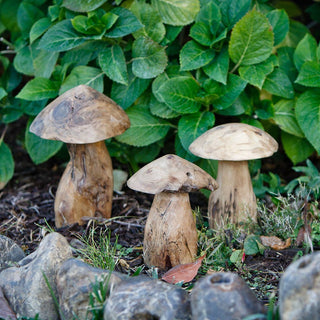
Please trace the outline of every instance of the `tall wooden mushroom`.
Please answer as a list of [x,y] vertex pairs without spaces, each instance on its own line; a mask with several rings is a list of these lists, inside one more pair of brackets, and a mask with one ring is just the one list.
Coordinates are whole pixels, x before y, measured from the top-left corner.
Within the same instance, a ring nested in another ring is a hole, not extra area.
[[218,167],[217,181],[219,185],[219,189],[210,195],[208,207],[208,214],[210,227],[223,226],[224,223],[229,222],[237,224],[242,221],[246,221],[250,217],[255,222],[257,217],[256,202],[256,198],[253,191],[251,179],[248,167],[248,160],[262,158],[270,156],[278,150],[278,144],[269,134],[258,128],[242,123],[229,123],[212,128],[200,136],[190,145],[189,150],[194,154],[202,158],[219,160]]
[[99,216],[107,218],[111,217],[113,189],[113,182],[112,161],[105,145],[104,140],[123,133],[130,125],[130,121],[123,109],[106,96],[90,87],[82,85],[69,90],[50,103],[35,119],[30,127],[30,131],[44,139],[59,140],[67,143],[70,159],[61,179],[57,191],[55,201],[55,225],[59,227],[75,223],[82,224],[84,216],[90,217]]
[[197,252],[197,233],[195,221],[191,209],[188,192],[205,188],[212,191],[218,188],[216,181],[207,173],[197,166],[175,155],[170,154],[162,157],[150,163],[142,168],[129,179],[127,183],[130,188],[142,192],[153,194],[155,195],[145,227],[144,238],[144,257],[145,263],[149,266],[155,266],[161,269],[167,269],[177,265],[193,262]]

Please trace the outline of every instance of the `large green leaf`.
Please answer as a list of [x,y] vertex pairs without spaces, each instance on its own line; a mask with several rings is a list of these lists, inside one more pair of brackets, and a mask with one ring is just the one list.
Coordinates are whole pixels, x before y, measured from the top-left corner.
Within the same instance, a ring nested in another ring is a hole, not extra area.
[[76,0],[78,1],[70,0],[63,0],[62,5],[63,6],[70,10],[77,12],[88,12],[94,10],[99,7],[107,1],[108,0]]
[[295,82],[302,85],[312,87],[320,87],[320,65],[318,62],[314,61],[306,61],[302,66],[299,73],[298,77]]
[[53,72],[57,62],[59,56],[59,52],[49,52],[45,50],[40,50],[37,55],[33,60],[34,71],[35,77],[39,77],[50,78]]
[[128,70],[128,85],[119,84],[114,82],[112,85],[111,94],[111,98],[119,105],[124,109],[126,109],[132,105],[136,100],[147,88],[150,82],[150,79],[142,79],[135,76],[132,72],[131,67]]
[[212,35],[216,35],[216,33],[219,28],[221,21],[221,14],[219,6],[213,1],[205,1],[207,2],[201,4],[200,12],[198,14],[195,19],[196,23],[202,23],[209,28],[209,32],[210,31]]
[[170,25],[179,26],[183,26],[189,24],[193,22],[200,9],[200,5],[199,0],[152,0],[151,2],[153,7],[159,12],[162,18],[163,22]]
[[304,135],[301,129],[298,124],[294,111],[295,105],[295,101],[293,100],[286,100],[282,99],[277,102],[274,106],[274,120],[279,127],[284,131],[292,135],[303,138],[305,136]]
[[92,67],[86,66],[78,66],[73,69],[70,74],[65,80],[61,86],[59,93],[60,95],[70,89],[82,84],[89,86],[100,92],[103,92],[103,77],[104,73],[100,69]]
[[185,76],[179,76],[168,80],[160,87],[157,93],[160,97],[162,101],[166,103],[171,109],[182,114],[188,113],[192,113],[196,112],[200,109],[201,105],[196,101],[195,97],[197,94],[199,89],[199,85],[193,78]]
[[0,100],[7,96],[8,93],[6,91],[3,87],[0,87]]
[[227,82],[227,78],[229,66],[229,57],[228,50],[227,46],[224,46],[221,50],[219,54],[215,56],[212,62],[207,65],[203,67],[204,72],[212,79],[221,83],[226,84]]
[[310,34],[306,34],[303,39],[299,42],[295,50],[294,55],[294,62],[297,69],[299,70],[306,61],[317,61],[317,55],[316,57],[317,47],[317,43],[314,37],[313,38]]
[[288,47],[281,47],[277,49],[277,54],[279,62],[279,66],[281,70],[282,70],[286,73],[289,78],[291,82],[294,82],[296,78],[298,73],[293,60],[294,48]]
[[206,65],[213,59],[215,55],[215,51],[212,49],[204,47],[196,43],[196,42],[192,40],[190,41],[189,41],[185,44],[180,52],[180,59],[181,69],[182,71],[191,70],[197,69]]
[[19,93],[16,97],[22,99],[26,100],[35,101],[45,99],[54,98],[58,95],[59,91],[59,83],[53,81],[46,78],[35,78],[26,83],[26,84]]
[[163,120],[155,117],[150,114],[146,108],[139,108],[139,106],[134,106],[126,110],[128,116],[131,124],[129,129],[121,135],[116,137],[118,141],[134,146],[140,147],[149,145],[165,137],[170,127],[170,123]]
[[308,28],[303,24],[300,22],[290,19],[290,24],[289,31],[285,39],[281,44],[281,45],[290,47],[295,48],[296,48],[298,44],[305,35],[310,32]]
[[286,154],[292,162],[294,165],[307,159],[314,151],[314,149],[307,139],[305,138],[298,137],[282,131],[281,135],[281,139],[284,150]]
[[261,89],[267,75],[271,73],[274,69],[274,66],[278,64],[276,56],[272,55],[268,58],[268,59],[264,61],[257,64],[247,66],[243,66],[239,68],[239,73],[242,79],[253,85],[259,87],[257,88]]
[[13,63],[14,67],[18,72],[26,75],[33,76],[34,74],[34,68],[33,63],[31,46],[25,46],[18,50],[14,58]]
[[314,90],[309,90],[305,92],[298,98],[295,109],[296,117],[300,126],[306,137],[319,154],[320,152],[320,138],[319,140],[320,134],[320,89],[312,89]]
[[132,48],[132,55],[133,61],[132,66],[132,70],[135,75],[140,78],[147,79],[153,78],[157,76],[164,71],[167,65],[168,59],[164,47],[155,42],[151,39],[146,37],[140,37],[134,41]]
[[285,38],[289,30],[289,18],[285,10],[281,9],[281,10],[277,9],[271,11],[266,15],[273,29],[274,37],[274,44],[275,46],[281,43]]
[[33,119],[30,119],[27,125],[25,135],[25,145],[29,155],[35,164],[39,164],[45,162],[58,152],[61,148],[64,142],[59,141],[49,140],[45,140],[41,138],[30,132],[29,133],[29,128]]
[[30,42],[31,43],[35,41],[37,39],[48,30],[51,25],[51,21],[48,17],[44,17],[35,22],[32,26],[29,34]]
[[130,34],[142,28],[143,26],[135,15],[130,11],[129,10],[122,7],[117,7],[113,9],[112,8],[111,12],[119,17],[113,27],[104,35],[111,38],[119,38]]
[[14,172],[14,160],[10,149],[1,139],[0,141],[0,190],[4,188],[4,187],[7,183],[12,177]]
[[238,1],[230,0],[217,0],[215,1],[219,3],[219,6],[221,11],[222,21],[225,26],[230,30],[234,25],[236,23],[247,13],[250,8],[251,4],[251,0],[236,0]]
[[152,39],[156,42],[160,43],[163,39],[165,35],[166,31],[165,27],[162,21],[160,14],[149,4],[144,1],[134,1],[130,9],[140,21],[144,26],[143,28],[133,33],[136,38],[138,38],[141,36],[147,36]]
[[40,49],[44,49],[50,51],[55,51],[59,52],[62,51],[66,51],[78,46],[87,40],[88,38],[78,33],[73,29],[72,25],[71,20],[64,20],[59,22],[49,29],[43,36],[40,41],[39,46]]
[[178,134],[182,145],[187,152],[191,143],[210,128],[212,128],[215,122],[215,117],[213,113],[209,112],[198,112],[196,113],[182,116],[179,121],[178,126]]
[[128,84],[128,75],[126,62],[124,54],[122,48],[117,44],[107,47],[99,54],[98,62],[101,68],[111,80],[126,85]]
[[38,20],[44,16],[44,13],[34,5],[25,1],[22,1],[19,6],[17,14],[18,24],[22,33],[27,34],[28,34],[34,22]]
[[267,76],[263,85],[263,89],[264,89],[274,95],[282,97],[288,99],[293,99],[294,97],[294,92],[292,84],[290,80],[286,74],[283,70],[279,68],[275,68],[273,72]]
[[179,116],[179,113],[176,112],[170,108],[164,103],[160,102],[152,95],[149,105],[150,109],[150,112],[154,115],[161,118],[168,119],[174,118]]
[[273,38],[274,38],[269,21],[263,14],[255,10],[252,10],[243,17],[233,28],[229,44],[229,53],[230,57],[236,65],[236,66],[256,64],[266,60],[271,54],[273,46]]

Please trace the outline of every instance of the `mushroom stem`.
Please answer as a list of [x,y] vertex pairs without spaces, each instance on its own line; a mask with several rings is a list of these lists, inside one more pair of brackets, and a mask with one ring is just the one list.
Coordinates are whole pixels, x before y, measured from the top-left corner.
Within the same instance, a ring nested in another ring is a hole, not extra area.
[[229,222],[237,224],[240,222],[245,221],[250,217],[254,221],[256,221],[256,198],[253,189],[247,161],[219,161],[218,166],[218,172],[216,181],[218,182],[219,188],[214,192],[212,192],[209,199],[208,210],[209,223],[211,228],[220,227]]
[[55,210],[55,222],[57,227],[61,227],[70,224],[75,223],[84,224],[82,217],[99,217],[110,218],[112,206],[113,188],[113,180],[112,161],[103,140],[98,142],[86,144],[68,144],[68,149],[70,156],[70,160],[64,172],[59,184],[56,194],[54,210]]
[[188,193],[179,192],[175,193],[167,192],[162,192],[155,195],[145,227],[144,240],[144,257],[145,263],[149,266],[155,266],[161,269],[168,269],[177,265],[193,262],[197,253],[197,233],[195,221],[191,208]]

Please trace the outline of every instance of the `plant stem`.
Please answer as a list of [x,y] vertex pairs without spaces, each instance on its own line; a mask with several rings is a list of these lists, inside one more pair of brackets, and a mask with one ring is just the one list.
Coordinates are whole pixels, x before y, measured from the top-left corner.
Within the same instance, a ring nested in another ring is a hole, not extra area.
[[0,140],[0,146],[2,144],[3,140],[8,128],[8,125],[5,125],[5,127],[1,135]]

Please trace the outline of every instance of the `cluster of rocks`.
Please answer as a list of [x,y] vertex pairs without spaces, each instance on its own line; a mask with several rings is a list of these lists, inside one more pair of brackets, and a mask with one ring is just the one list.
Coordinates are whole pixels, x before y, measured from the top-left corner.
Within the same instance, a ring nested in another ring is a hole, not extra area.
[[[0,235],[0,318],[7,319],[14,319],[21,317],[33,318],[37,315],[40,320],[77,319],[91,319],[93,315],[92,293],[99,283],[104,283],[105,293],[105,299],[101,303],[104,307],[103,320],[134,319],[158,319],[162,320],[177,319],[221,319],[225,320],[242,319],[250,316],[250,319],[265,319],[266,308],[260,303],[251,290],[240,277],[232,273],[217,273],[205,276],[196,282],[190,294],[178,286],[144,276],[131,277],[117,272],[92,267],[79,259],[73,257],[72,249],[66,239],[58,233],[51,233],[44,238],[36,251],[25,257],[23,251],[10,239]],[[320,312],[319,296],[320,266],[320,253],[303,257],[291,265],[283,275],[280,285],[280,314],[282,320],[307,319],[317,319]],[[2,307],[6,303],[6,308]]]

